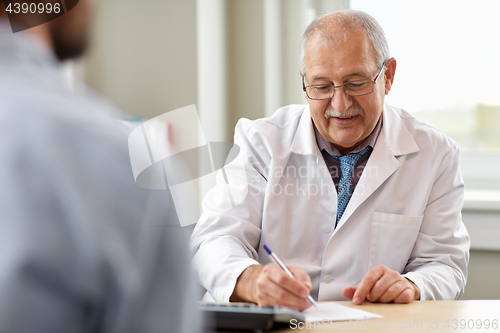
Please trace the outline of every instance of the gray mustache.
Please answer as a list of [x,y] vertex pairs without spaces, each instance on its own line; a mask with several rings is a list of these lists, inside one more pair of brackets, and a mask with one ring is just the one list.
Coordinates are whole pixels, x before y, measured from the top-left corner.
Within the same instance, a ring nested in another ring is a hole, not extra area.
[[346,118],[351,117],[362,114],[362,110],[356,107],[350,107],[346,112],[342,113],[339,112],[335,110],[331,110],[331,109],[325,111],[324,116],[327,120],[328,119],[332,117],[339,117]]

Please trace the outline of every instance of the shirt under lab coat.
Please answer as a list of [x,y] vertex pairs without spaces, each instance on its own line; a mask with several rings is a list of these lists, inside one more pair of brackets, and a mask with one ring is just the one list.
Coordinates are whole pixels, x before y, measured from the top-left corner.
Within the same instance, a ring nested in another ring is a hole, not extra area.
[[385,104],[383,114],[383,128],[351,199],[336,229],[337,193],[315,139],[309,107],[305,105],[292,105],[279,109],[272,117],[251,121],[245,118],[239,121],[235,130],[235,143],[240,149],[239,155],[218,174],[217,184],[206,196],[203,202],[203,213],[190,240],[195,253],[193,260],[201,283],[207,290],[205,300],[228,301],[240,274],[250,265],[270,262],[261,245],[266,244],[288,265],[299,266],[311,276],[313,289],[311,295],[318,301],[343,300],[342,289],[358,284],[368,271],[379,263],[399,272],[412,281],[420,288],[421,300],[444,299],[457,299],[463,294],[467,276],[470,242],[469,236],[461,219],[464,185],[459,168],[459,147],[453,140],[404,111]]

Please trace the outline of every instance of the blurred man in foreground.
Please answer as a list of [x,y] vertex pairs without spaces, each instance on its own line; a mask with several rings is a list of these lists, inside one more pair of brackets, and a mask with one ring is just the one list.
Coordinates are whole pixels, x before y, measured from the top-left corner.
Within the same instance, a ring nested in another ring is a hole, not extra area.
[[119,127],[109,116],[120,112],[82,86],[70,91],[60,75],[60,61],[80,55],[86,49],[91,8],[90,1],[80,0],[76,7],[61,17],[20,33],[13,33],[8,23],[33,27],[30,16],[18,16],[9,22],[3,1],[0,9],[0,212],[0,332],[197,332],[199,325],[189,271],[184,256],[184,231],[180,227],[169,192],[140,189],[134,182],[127,147],[127,131]]

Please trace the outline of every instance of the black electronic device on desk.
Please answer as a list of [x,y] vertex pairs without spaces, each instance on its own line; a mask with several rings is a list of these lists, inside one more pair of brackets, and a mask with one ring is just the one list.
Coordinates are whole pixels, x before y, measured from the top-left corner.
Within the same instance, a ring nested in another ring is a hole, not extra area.
[[209,317],[209,321],[212,320],[212,328],[219,330],[234,330],[259,332],[269,330],[274,326],[283,325],[289,326],[292,319],[294,319],[298,322],[302,322],[306,319],[301,312],[283,307],[260,307],[254,304],[248,303],[200,303],[201,310]]

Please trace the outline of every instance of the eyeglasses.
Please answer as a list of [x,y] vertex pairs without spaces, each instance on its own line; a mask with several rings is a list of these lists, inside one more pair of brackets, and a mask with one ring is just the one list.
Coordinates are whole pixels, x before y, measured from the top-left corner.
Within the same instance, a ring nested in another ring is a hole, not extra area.
[[334,95],[336,88],[343,88],[344,92],[348,95],[353,97],[366,95],[371,93],[374,91],[374,87],[384,68],[385,61],[376,77],[372,80],[361,80],[345,82],[343,85],[337,86],[333,84],[321,85],[313,85],[305,86],[304,80],[304,76],[302,77],[303,91],[305,91],[308,98],[314,100],[326,100],[331,99]]

